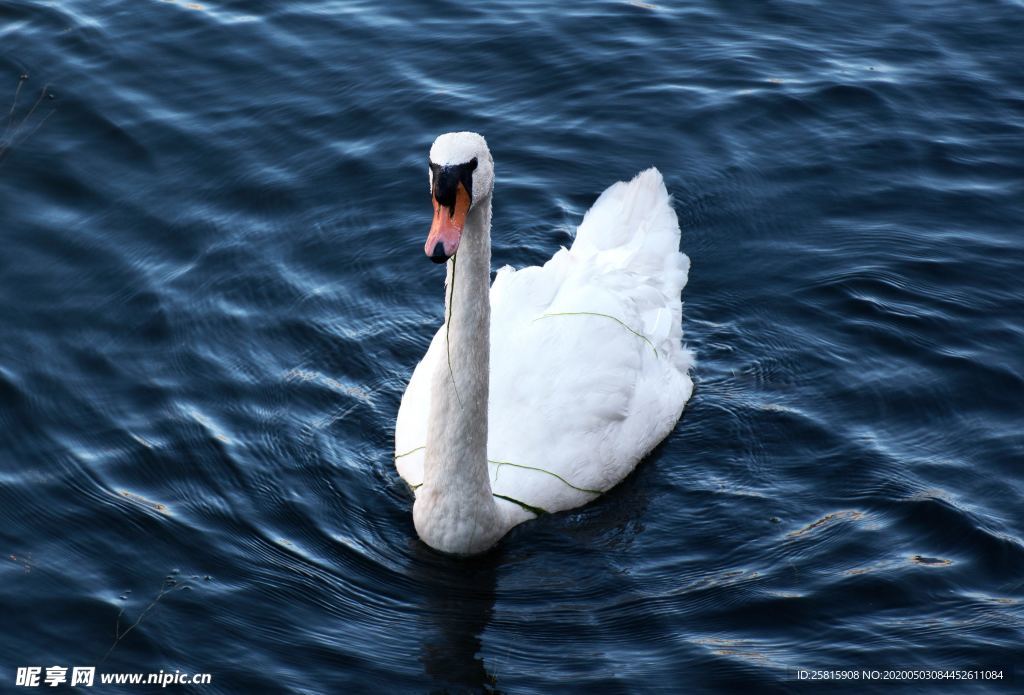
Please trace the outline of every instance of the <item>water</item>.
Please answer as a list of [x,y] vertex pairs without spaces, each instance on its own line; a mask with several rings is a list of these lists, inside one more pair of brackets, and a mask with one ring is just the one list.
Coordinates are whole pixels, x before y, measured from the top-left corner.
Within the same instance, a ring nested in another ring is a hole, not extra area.
[[[5,692],[18,665],[98,665],[101,672],[210,672],[213,683],[177,692],[652,692],[808,689],[793,676],[797,669],[1021,667],[1024,638],[1024,436],[1021,432],[1024,184],[1024,6],[1015,0],[830,2],[548,3],[307,2],[10,0],[0,8],[0,107],[7,127],[0,176],[3,246],[0,256],[0,659]],[[693,264],[685,305],[685,339],[698,353],[695,394],[674,434],[619,487],[589,507],[517,527],[492,555],[467,563],[439,557],[415,539],[410,494],[391,464],[393,420],[407,379],[442,317],[441,273],[421,253],[430,218],[425,157],[435,135],[460,128],[484,132],[496,159],[494,266],[539,264],[565,243],[602,188],[653,164],[665,172]],[[944,684],[940,690],[1008,692],[1022,682]]]

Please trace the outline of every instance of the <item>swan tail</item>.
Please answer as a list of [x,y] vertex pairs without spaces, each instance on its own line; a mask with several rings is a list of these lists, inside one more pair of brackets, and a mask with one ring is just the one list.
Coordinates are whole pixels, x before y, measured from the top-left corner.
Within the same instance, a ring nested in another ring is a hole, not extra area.
[[586,214],[578,229],[570,252],[577,257],[589,257],[607,269],[628,269],[648,291],[639,291],[646,330],[651,331],[654,344],[667,347],[677,358],[680,368],[685,370],[692,361],[692,356],[687,350],[680,350],[682,320],[680,298],[687,281],[690,264],[688,257],[680,251],[680,227],[661,173],[654,166],[638,174],[629,182],[619,182],[606,189]]
[[[600,254],[607,263],[632,268],[645,275],[658,278],[679,277],[679,271],[683,269],[683,284],[688,264],[679,258],[680,230],[677,217],[661,173],[653,167],[637,174],[630,182],[619,182],[606,189],[586,214],[577,230],[572,252],[579,255]],[[678,288],[669,285],[664,288],[670,296],[681,291],[683,285],[679,284]]]

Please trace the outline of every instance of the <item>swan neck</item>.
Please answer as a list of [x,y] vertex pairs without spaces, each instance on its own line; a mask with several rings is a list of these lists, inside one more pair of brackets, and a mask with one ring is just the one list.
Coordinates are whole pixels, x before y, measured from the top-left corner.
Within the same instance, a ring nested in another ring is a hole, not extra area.
[[417,493],[414,515],[418,533],[425,542],[443,551],[462,554],[478,552],[491,546],[506,530],[491,492],[487,458],[490,339],[490,229],[491,205],[489,196],[471,210],[466,222],[457,255],[448,261],[445,288],[445,324],[442,329],[442,354],[433,372],[424,467],[424,483]]

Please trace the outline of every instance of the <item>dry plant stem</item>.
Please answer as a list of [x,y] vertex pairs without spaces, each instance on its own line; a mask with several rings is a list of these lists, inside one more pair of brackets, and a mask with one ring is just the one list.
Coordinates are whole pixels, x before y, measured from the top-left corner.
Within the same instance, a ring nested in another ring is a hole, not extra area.
[[178,589],[183,588],[186,584],[172,584],[172,579],[166,578],[163,583],[160,590],[154,599],[145,607],[136,620],[122,632],[120,630],[120,619],[126,608],[122,607],[117,616],[115,624],[115,640],[104,655],[98,664],[103,664],[115,648],[124,638],[130,632],[139,625],[147,613],[167,594]]
[[6,138],[12,124],[14,115],[21,89],[25,81],[25,78],[19,79],[18,84],[12,105],[9,111],[9,116],[6,128],[2,137],[0,137],[0,143],[6,142]]
[[656,356],[658,356],[657,350],[647,337],[635,330],[619,319],[611,315],[597,312],[580,311],[574,312],[561,312],[545,313],[533,321],[537,321],[546,318],[558,316],[595,316],[607,318],[616,322],[642,340],[650,346]]
[[[566,485],[574,489],[579,491],[597,495],[603,494],[604,491],[579,487],[573,484],[558,474],[539,467],[525,465],[511,462],[488,459],[488,463],[496,465],[495,480],[497,479],[501,466],[508,466],[540,472],[555,477]],[[394,460],[404,457],[425,449],[425,446],[420,446],[406,452],[393,456]],[[418,485],[412,485],[413,490],[420,486]]]
[[457,255],[451,257],[452,267],[451,284],[449,299],[449,309],[446,324],[446,349],[448,365],[454,392],[461,407],[462,403],[458,390],[451,364],[450,347],[450,342],[449,338],[451,322],[454,311],[453,302],[454,304],[454,291],[455,279],[456,261]]
[[47,94],[49,84],[44,85],[39,95],[26,115],[14,126],[15,114],[21,89],[27,78],[21,78],[19,82],[8,116],[8,120],[3,135],[0,139],[0,164],[4,161],[5,157],[14,146],[23,143],[31,137],[48,119],[55,112],[56,108],[52,109],[41,118],[31,129],[28,133],[23,135],[22,132]]
[[[18,130],[29,120],[45,96],[48,88],[50,84],[46,84],[42,89],[39,96],[28,113],[19,125]],[[17,130],[14,135],[17,136]]]

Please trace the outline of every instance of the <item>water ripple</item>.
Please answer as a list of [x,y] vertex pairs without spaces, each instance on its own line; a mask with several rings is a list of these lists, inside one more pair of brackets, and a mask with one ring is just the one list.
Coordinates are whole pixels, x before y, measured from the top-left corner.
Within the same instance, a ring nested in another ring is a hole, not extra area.
[[[6,649],[23,663],[98,664],[112,671],[173,670],[214,673],[213,692],[469,691],[621,691],[791,689],[796,668],[1014,666],[1024,634],[1024,489],[1019,394],[1024,383],[1020,232],[1024,216],[1024,86],[1016,57],[1024,24],[1018,3],[723,3],[607,2],[568,6],[529,1],[494,7],[464,3],[258,2],[46,3],[16,0],[0,7],[0,191],[6,251],[0,255],[0,517]],[[494,265],[541,263],[570,239],[583,214],[605,186],[654,164],[665,173],[693,265],[684,305],[686,342],[698,354],[695,395],[675,432],[621,485],[589,506],[517,527],[491,555],[464,562],[434,554],[414,537],[410,492],[392,467],[393,421],[405,383],[441,319],[442,278],[421,257],[430,211],[424,175],[427,149],[435,134],[460,128],[485,132],[496,159]]]

